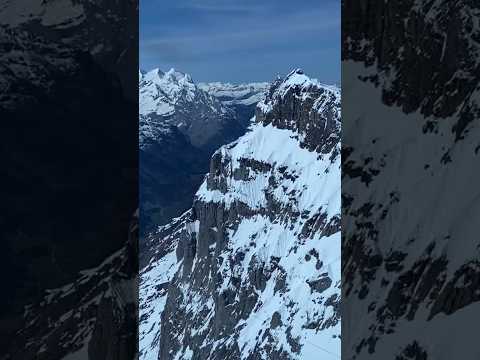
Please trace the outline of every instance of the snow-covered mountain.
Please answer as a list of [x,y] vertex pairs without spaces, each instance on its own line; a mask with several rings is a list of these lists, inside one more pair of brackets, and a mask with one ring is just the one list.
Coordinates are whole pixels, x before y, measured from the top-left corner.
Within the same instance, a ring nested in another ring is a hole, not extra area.
[[192,78],[188,75],[172,69],[164,73],[157,68],[146,73],[140,72],[139,81],[140,144],[141,148],[147,146],[149,143],[159,141],[160,132],[168,131],[170,127],[177,127],[182,133],[186,135],[192,144],[197,147],[202,147],[232,122],[236,121],[234,115],[228,108],[224,107],[218,99],[204,91],[194,84]]
[[323,85],[309,78],[299,69],[271,84],[265,98],[256,108],[256,119],[244,136],[214,152],[210,164],[210,170],[197,192],[190,210],[149,236],[141,262],[140,291],[140,359],[293,359],[338,358],[340,351],[340,120],[340,92],[338,88]]
[[[423,359],[478,359],[480,355],[476,331],[480,314],[480,244],[478,234],[480,169],[478,165],[480,152],[480,91],[478,71],[480,49],[478,19],[480,8],[477,2],[422,1],[386,2],[368,0],[363,2],[347,1],[341,15],[350,20],[342,24],[343,48],[342,77],[345,103],[343,141],[342,218],[344,242],[342,248],[343,313],[346,327],[341,346],[346,360]],[[382,32],[375,31],[370,24],[382,24]]]
[[[181,215],[191,204],[191,199],[208,169],[208,163],[212,154],[218,147],[235,139],[244,134],[254,113],[255,103],[239,108],[224,103],[218,98],[195,83],[190,76],[174,69],[164,72],[158,69],[147,72],[139,71],[139,118],[140,126],[139,131],[141,174],[140,182],[141,200],[142,233],[152,230],[153,226],[166,224],[173,217]],[[178,190],[172,193],[172,187]]]

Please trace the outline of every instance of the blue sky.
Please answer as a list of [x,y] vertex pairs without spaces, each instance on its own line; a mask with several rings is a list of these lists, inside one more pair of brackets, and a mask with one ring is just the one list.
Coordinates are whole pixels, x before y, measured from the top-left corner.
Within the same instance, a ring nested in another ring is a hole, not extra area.
[[327,83],[340,83],[340,0],[148,0],[141,0],[140,5],[140,65],[142,69],[147,70],[158,67],[165,71],[172,67],[183,72],[190,73],[195,81],[228,81],[233,83],[252,81],[270,81],[278,75],[284,75],[294,68],[300,67],[309,75]]

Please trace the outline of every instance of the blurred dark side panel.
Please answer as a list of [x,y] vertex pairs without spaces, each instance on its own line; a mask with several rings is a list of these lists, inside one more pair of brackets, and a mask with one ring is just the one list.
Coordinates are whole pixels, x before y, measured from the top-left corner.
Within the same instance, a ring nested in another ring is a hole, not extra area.
[[135,213],[138,201],[138,3],[134,1],[93,1],[49,0],[19,1],[1,0],[0,5],[0,182],[0,282],[3,286],[0,301],[0,359],[61,359],[69,356],[76,359],[133,359],[136,353],[137,315],[137,234]]
[[476,1],[420,0],[394,1],[344,0],[342,11],[342,110],[343,122],[342,183],[343,219],[342,270],[343,293],[342,334],[342,356],[344,360],[376,359],[417,360],[478,359],[480,355],[476,329],[480,313],[480,240],[478,229],[480,217],[480,112],[479,104],[480,48],[480,3]]

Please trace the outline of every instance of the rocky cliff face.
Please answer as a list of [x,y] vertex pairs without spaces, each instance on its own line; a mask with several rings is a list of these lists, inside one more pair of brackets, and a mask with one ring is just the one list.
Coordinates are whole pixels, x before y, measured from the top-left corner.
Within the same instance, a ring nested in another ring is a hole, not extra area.
[[141,305],[140,350],[142,359],[300,359],[338,356],[340,347],[340,182],[340,98],[339,89],[322,85],[297,70],[272,85],[266,98],[257,107],[256,120],[247,133],[236,141],[219,149],[212,157],[209,172],[195,197],[191,210],[151,237],[151,257],[141,274]]
[[471,348],[475,341],[473,334],[480,309],[478,283],[480,276],[478,239],[476,227],[479,211],[477,183],[480,179],[480,172],[477,167],[480,129],[479,123],[478,51],[479,47],[478,6],[475,2],[419,1],[402,2],[348,1],[344,3],[343,56],[344,122],[350,125],[343,130],[343,170],[342,191],[344,242],[342,248],[342,275],[345,324],[353,324],[345,329],[342,345],[346,359],[449,359],[453,358],[476,359],[479,351]]
[[[141,173],[141,211],[143,234],[153,230],[154,226],[163,225],[169,222],[171,218],[181,215],[191,205],[191,201],[203,178],[208,169],[209,158],[218,147],[243,135],[252,118],[260,89],[255,88],[254,93],[248,100],[248,105],[228,103],[219,93],[218,87],[213,88],[197,85],[189,75],[172,69],[164,73],[157,68],[148,72],[139,72],[139,101],[140,113],[139,118],[140,126],[139,130]],[[231,97],[241,97],[237,90]],[[172,192],[172,187],[178,190]]]

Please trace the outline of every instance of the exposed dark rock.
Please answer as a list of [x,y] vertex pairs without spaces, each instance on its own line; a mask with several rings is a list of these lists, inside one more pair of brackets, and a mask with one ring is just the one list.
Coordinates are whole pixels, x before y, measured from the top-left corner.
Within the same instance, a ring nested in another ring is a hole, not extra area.
[[325,273],[321,275],[324,276],[317,280],[311,281],[307,281],[312,291],[316,291],[320,293],[321,293],[330,287],[332,283],[332,281]]
[[270,326],[273,330],[274,329],[283,324],[282,323],[282,322],[280,313],[276,312],[273,313],[271,321]]

